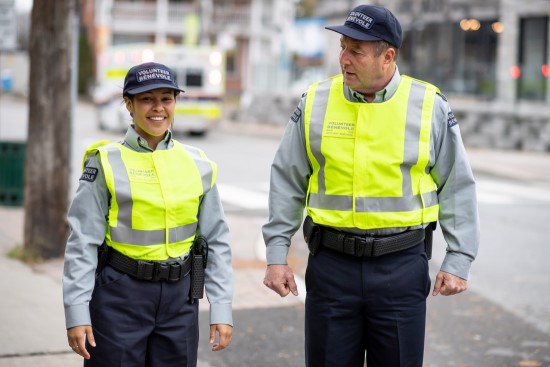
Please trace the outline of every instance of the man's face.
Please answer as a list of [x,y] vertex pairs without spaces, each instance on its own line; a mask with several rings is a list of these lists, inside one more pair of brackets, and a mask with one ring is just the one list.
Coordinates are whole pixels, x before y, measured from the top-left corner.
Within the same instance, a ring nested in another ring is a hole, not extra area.
[[[346,36],[341,36],[341,48],[339,60],[345,84],[355,91],[360,92],[366,95],[372,94],[380,90],[387,84],[388,69],[393,59],[392,55],[388,59],[388,50],[394,50],[389,49],[376,56],[376,43],[368,41],[361,41],[350,38]],[[390,78],[393,74],[393,69],[390,74]]]

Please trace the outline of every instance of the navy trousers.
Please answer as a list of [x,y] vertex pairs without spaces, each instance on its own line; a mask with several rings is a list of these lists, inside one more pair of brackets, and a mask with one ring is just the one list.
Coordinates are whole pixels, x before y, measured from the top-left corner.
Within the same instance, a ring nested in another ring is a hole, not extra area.
[[93,331],[97,347],[86,346],[91,356],[90,360],[85,360],[84,367],[195,367],[197,363],[198,335],[198,301],[190,305],[189,300],[190,275],[175,283],[142,281],[134,279],[107,265],[97,278],[90,305],[90,309]]
[[305,280],[307,292],[305,310],[305,343],[306,367],[362,367],[367,359],[367,367],[421,367],[423,360],[426,313],[426,299],[430,291],[431,283],[429,276],[428,260],[422,243],[404,251],[373,258],[356,258],[323,248],[314,256],[309,257]]

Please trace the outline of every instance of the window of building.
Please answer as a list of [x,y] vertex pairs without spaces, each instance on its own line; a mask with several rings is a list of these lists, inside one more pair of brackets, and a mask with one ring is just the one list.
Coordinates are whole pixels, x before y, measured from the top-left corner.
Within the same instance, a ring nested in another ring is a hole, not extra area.
[[482,20],[477,23],[475,19],[469,19],[470,26],[465,26],[462,20],[455,29],[455,41],[463,43],[458,48],[461,59],[455,59],[455,66],[458,73],[457,77],[464,81],[465,93],[475,95],[487,99],[494,99],[496,95],[496,66],[497,44],[497,35],[492,26],[496,20]]
[[495,98],[496,72],[497,35],[491,26],[495,20],[476,21],[476,26],[471,28],[462,28],[459,23],[439,24],[428,25],[421,29],[413,29],[406,34],[398,61],[400,68],[403,72],[435,84],[445,93],[451,93],[473,95],[481,99],[491,100]]
[[519,70],[517,84],[518,99],[525,100],[544,101],[546,96],[547,83],[546,78],[548,63],[547,51],[548,49],[548,17],[533,17],[531,18],[522,18],[520,21],[520,28],[518,62]]

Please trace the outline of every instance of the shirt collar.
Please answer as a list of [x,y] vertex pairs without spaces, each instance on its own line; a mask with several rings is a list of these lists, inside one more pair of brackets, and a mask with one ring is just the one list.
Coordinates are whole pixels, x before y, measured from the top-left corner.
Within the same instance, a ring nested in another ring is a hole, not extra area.
[[[139,135],[135,130],[135,125],[132,124],[128,129],[126,133],[122,143],[127,146],[136,151],[141,152],[149,152],[153,151],[149,146],[146,140]],[[172,137],[172,133],[170,129],[168,129],[166,134],[162,141],[157,145],[157,150],[165,150],[170,148],[173,146]]]
[[[401,80],[401,76],[398,69],[396,64],[395,72],[392,78],[386,86],[381,90],[375,93],[375,99],[371,103],[378,103],[386,101],[390,99],[396,92],[398,87]],[[347,99],[353,102],[369,103],[362,94],[353,90],[346,85],[344,85],[344,92]]]

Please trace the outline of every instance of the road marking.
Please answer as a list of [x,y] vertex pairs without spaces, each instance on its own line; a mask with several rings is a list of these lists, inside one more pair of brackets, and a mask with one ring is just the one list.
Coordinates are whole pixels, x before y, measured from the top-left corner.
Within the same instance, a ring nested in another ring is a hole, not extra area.
[[[508,205],[532,203],[550,203],[550,186],[532,186],[519,183],[509,182],[487,178],[477,179],[477,195],[479,203],[490,204],[508,204]],[[269,188],[269,183],[258,183],[255,190],[246,189],[230,184],[217,184],[223,203],[231,204],[244,209],[253,210],[265,210],[268,208]]]
[[480,203],[499,204],[522,204],[535,202],[542,203],[546,203],[550,202],[550,187],[540,186],[531,186],[519,183],[515,183],[492,179],[481,179],[477,181],[477,188],[478,200]]
[[268,192],[262,192],[241,188],[233,185],[225,184],[219,184],[217,185],[222,201],[225,203],[234,205],[244,209],[255,210],[268,208]]

